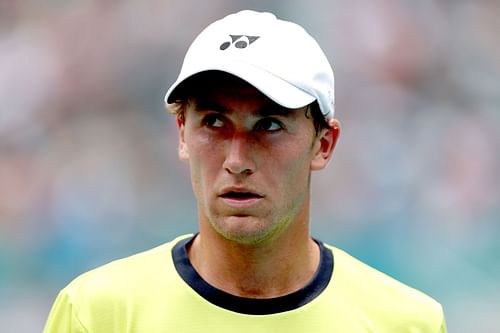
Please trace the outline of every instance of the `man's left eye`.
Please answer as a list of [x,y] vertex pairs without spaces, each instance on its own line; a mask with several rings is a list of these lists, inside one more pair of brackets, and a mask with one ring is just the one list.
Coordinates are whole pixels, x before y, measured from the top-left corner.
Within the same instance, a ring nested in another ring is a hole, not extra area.
[[203,123],[208,126],[211,127],[215,128],[219,128],[224,126],[224,122],[221,119],[221,117],[215,114],[209,114],[211,115],[207,115],[203,120]]
[[281,122],[273,118],[266,118],[259,121],[259,122],[256,127],[257,130],[274,132],[272,131],[278,131],[284,128],[284,127]]

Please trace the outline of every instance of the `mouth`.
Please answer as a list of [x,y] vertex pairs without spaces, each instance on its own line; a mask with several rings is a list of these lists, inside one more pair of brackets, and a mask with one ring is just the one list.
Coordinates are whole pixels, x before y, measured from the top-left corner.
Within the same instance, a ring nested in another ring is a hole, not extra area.
[[258,194],[252,192],[240,191],[229,191],[222,194],[221,197],[227,199],[244,201],[245,200],[257,199],[262,198],[262,196]]
[[226,205],[235,209],[248,209],[258,204],[264,196],[259,194],[252,190],[241,188],[229,188],[221,193],[219,197],[220,197]]

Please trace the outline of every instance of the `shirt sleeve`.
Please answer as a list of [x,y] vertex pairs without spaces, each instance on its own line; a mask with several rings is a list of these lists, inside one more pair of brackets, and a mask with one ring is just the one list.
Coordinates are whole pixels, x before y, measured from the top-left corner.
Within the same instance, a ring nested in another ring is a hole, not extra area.
[[441,326],[439,332],[440,333],[447,333],[447,329],[445,320],[444,315],[442,321]]
[[80,321],[77,315],[75,307],[68,294],[64,289],[59,294],[54,303],[51,310],[45,325],[43,333],[88,333],[88,331]]

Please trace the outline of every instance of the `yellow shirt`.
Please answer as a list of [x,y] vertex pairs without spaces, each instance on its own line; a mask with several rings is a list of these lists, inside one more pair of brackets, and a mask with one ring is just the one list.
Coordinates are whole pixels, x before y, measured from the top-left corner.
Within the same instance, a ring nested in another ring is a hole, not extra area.
[[184,332],[251,333],[268,332],[346,332],[445,333],[446,328],[441,305],[428,296],[397,281],[357,260],[341,250],[318,242],[321,250],[321,261],[317,274],[306,287],[295,293],[273,299],[247,299],[227,294],[207,284],[190,265],[185,246],[192,240],[192,236],[186,235],[151,250],[124,259],[118,260],[81,275],[60,292],[54,304],[46,324],[45,333],[71,333],[82,332],[123,333],[140,332],[149,333]]

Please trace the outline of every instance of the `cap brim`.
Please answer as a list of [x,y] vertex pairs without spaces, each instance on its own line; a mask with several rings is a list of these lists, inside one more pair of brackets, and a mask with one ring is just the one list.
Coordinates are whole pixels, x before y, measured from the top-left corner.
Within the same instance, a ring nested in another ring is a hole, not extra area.
[[277,104],[287,108],[299,108],[307,105],[311,103],[316,99],[313,96],[282,79],[265,70],[247,63],[239,62],[230,62],[226,61],[222,63],[213,63],[209,66],[200,67],[181,74],[177,80],[168,90],[165,96],[165,102],[169,104],[175,102],[175,89],[184,81],[188,78],[202,72],[213,70],[222,71],[233,75],[249,83]]

